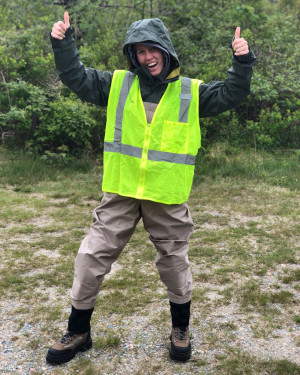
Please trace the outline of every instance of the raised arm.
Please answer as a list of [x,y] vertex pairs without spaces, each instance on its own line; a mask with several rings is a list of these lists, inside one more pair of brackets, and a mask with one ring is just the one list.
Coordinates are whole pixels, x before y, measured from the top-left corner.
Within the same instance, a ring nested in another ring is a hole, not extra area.
[[77,50],[70,25],[68,12],[64,12],[64,22],[60,21],[54,24],[51,33],[51,40],[57,71],[62,82],[74,92],[82,100],[102,106],[107,106],[107,104],[112,78],[112,73],[107,71],[103,72],[92,68],[87,68],[80,62],[78,49]]
[[240,37],[240,28],[237,26],[235,33],[235,37],[232,43],[233,54],[232,65],[227,72],[227,78],[223,81],[214,81],[208,84],[201,84],[199,91],[199,117],[212,117],[235,107],[243,101],[250,92],[251,79],[253,72],[253,67],[256,58],[252,50],[250,49],[246,40]]

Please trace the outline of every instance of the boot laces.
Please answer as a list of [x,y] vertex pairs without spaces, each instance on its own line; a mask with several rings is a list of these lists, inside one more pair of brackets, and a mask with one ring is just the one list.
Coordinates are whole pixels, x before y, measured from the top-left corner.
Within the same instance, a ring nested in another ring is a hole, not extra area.
[[62,343],[64,343],[68,341],[73,335],[74,334],[66,333],[62,338],[60,341]]
[[186,340],[186,337],[187,333],[186,329],[181,329],[183,328],[176,327],[175,329],[174,327],[174,332],[175,338],[182,341],[182,340]]

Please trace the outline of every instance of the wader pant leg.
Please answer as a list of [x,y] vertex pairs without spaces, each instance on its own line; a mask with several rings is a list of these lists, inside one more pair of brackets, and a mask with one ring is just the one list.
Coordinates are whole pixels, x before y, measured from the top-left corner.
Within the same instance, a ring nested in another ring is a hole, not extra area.
[[75,260],[75,271],[73,284],[71,292],[71,301],[73,306],[77,309],[85,310],[93,308],[102,283],[105,275],[110,272],[112,263],[116,260],[132,235],[141,216],[140,209],[140,201],[132,198],[124,197],[115,194],[105,193],[100,205],[93,211],[93,223],[88,234],[82,242]]
[[189,265],[188,254],[188,240],[194,229],[194,226],[187,203],[169,205],[147,201],[141,201],[141,208],[142,216],[145,228],[150,235],[150,239],[157,250],[156,265],[162,281],[167,286],[167,293],[170,301],[177,304],[184,304],[190,301],[192,288],[192,277]]

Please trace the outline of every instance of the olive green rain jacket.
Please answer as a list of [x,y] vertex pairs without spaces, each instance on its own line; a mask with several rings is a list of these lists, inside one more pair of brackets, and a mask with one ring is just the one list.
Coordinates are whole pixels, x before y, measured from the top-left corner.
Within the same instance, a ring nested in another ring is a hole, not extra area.
[[[123,51],[127,58],[133,81],[132,90],[127,90],[126,96],[132,95],[133,105],[121,95],[122,80],[128,75],[98,70],[85,67],[80,61],[73,37],[71,28],[67,30],[65,37],[62,41],[51,38],[57,70],[62,81],[83,100],[102,106],[109,104],[104,150],[104,165],[103,190],[140,199],[146,199],[168,204],[178,204],[186,201],[190,192],[194,170],[194,159],[200,144],[199,117],[213,116],[235,107],[246,97],[250,90],[250,83],[255,55],[251,52],[241,58],[232,57],[232,66],[228,71],[226,81],[203,84],[197,80],[184,79],[192,89],[188,92],[182,93],[182,79],[179,75],[180,69],[179,60],[171,41],[168,31],[159,19],[145,19],[133,23],[127,31]],[[170,54],[170,69],[166,78],[162,80],[152,76],[146,67],[134,65],[132,59],[136,60],[134,49],[130,48],[134,43],[152,42],[158,43]],[[189,118],[184,121],[175,119],[183,104],[181,97],[192,104],[185,108]],[[141,108],[150,105],[154,109],[149,120],[149,110]],[[123,116],[121,121],[111,120],[118,113]],[[179,128],[186,133],[178,133]],[[121,137],[115,136],[121,132]],[[114,88],[111,94],[109,89]],[[114,84],[118,80],[118,85]]]
[[[85,67],[80,61],[79,56],[72,33],[72,28],[68,28],[64,40],[51,39],[57,71],[62,82],[67,86],[83,100],[97,105],[106,107],[108,102],[113,72],[103,71]],[[227,78],[223,81],[214,81],[208,84],[202,83],[199,88],[199,117],[209,117],[214,116],[233,108],[240,104],[250,91],[250,85],[255,57],[251,49],[248,55],[237,57],[233,55],[231,68],[227,72]],[[169,51],[171,56],[171,65],[174,69],[170,76],[164,81],[157,83],[149,73],[143,68],[139,68],[135,69],[131,66],[132,71],[139,76],[142,98],[144,102],[158,103],[166,89],[169,82],[178,78],[178,69],[176,72],[176,61],[178,62],[177,56],[170,39],[167,31],[157,19],[150,19],[135,22],[128,30],[124,47],[129,43],[134,42],[141,42],[147,40],[157,41]]]

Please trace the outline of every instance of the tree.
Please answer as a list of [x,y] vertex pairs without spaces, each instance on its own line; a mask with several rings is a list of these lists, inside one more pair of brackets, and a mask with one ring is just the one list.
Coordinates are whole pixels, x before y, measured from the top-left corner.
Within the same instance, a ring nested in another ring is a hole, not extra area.
[[[224,140],[233,145],[246,145],[258,148],[300,148],[299,111],[299,48],[298,37],[300,0],[251,0],[247,1],[227,0],[180,0],[155,1],[143,0],[108,0],[27,0],[2,0],[0,7],[1,16],[0,25],[0,129],[6,147],[29,148],[36,151],[54,153],[65,147],[73,154],[101,147],[105,121],[105,111],[95,106],[84,105],[61,84],[56,73],[49,38],[49,33],[53,24],[63,17],[64,10],[68,9],[82,61],[88,66],[104,70],[126,69],[127,62],[122,52],[124,37],[130,24],[139,18],[160,17],[168,28],[181,63],[181,74],[205,81],[223,80],[231,62],[231,51],[229,46],[236,26],[241,26],[242,34],[258,57],[252,84],[252,93],[239,107],[214,118],[201,120],[203,146],[207,147],[217,141]],[[75,120],[68,123],[68,129],[63,128],[62,108],[71,107]]]

